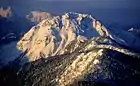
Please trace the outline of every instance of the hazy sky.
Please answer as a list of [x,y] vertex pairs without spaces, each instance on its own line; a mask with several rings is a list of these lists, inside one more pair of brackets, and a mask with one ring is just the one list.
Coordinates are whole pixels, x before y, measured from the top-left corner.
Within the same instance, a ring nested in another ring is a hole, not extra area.
[[40,3],[51,3],[49,2],[53,3],[54,2],[55,3],[56,2],[69,3],[74,2],[72,3],[76,2],[75,3],[79,2],[79,4],[76,4],[80,6],[80,3],[85,3],[85,6],[88,6],[94,8],[125,8],[129,9],[134,8],[140,8],[139,4],[140,2],[139,0],[9,0],[9,3],[16,4],[20,4],[21,5],[25,3],[29,3],[27,5],[31,3],[35,3],[33,4]]
[[140,0],[0,0],[0,6],[7,5],[7,4],[11,6],[18,15],[23,15],[28,13],[31,11],[43,11],[50,12],[56,14],[63,14],[63,13],[72,11],[73,12],[87,13],[93,15],[96,19],[100,20],[104,23],[106,24],[117,25],[118,23],[118,27],[120,25],[130,26],[134,25],[135,26],[140,26]]
[[[7,0],[8,4],[9,4],[13,6],[17,9],[21,9],[22,11],[27,10],[48,10],[48,11],[50,10],[55,12],[56,14],[58,10],[58,13],[64,10],[64,11],[79,10],[97,9],[129,9],[133,10],[140,9],[140,0],[9,0],[8,2]],[[4,1],[6,2],[6,0]]]

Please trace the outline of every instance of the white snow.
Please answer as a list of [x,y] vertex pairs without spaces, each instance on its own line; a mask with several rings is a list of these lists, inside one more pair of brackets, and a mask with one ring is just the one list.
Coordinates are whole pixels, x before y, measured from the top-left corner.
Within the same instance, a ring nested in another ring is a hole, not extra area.
[[[118,43],[123,45],[128,46],[135,49],[139,49],[140,45],[139,46],[140,40],[140,39],[136,38],[133,34],[130,34],[126,31],[117,30],[113,29],[108,29],[102,24],[91,16],[92,15],[69,12],[70,13],[65,13],[64,15],[60,16],[56,16],[50,19],[46,19],[41,22],[37,25],[32,28],[31,29],[30,31],[26,33],[23,37],[18,43],[17,48],[23,51],[26,51],[24,50],[28,49],[27,55],[31,61],[34,60],[39,59],[40,57],[40,53],[44,54],[46,56],[53,56],[58,54],[62,54],[64,51],[66,46],[76,39],[79,41],[83,42],[88,39],[94,37],[100,36],[109,37],[113,40],[114,40]],[[36,26],[36,30],[35,28]]]

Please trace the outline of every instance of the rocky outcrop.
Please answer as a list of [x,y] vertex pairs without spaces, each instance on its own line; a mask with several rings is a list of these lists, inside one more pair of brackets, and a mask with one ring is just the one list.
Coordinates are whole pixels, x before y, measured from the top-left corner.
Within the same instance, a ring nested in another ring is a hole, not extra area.
[[31,28],[29,32],[24,35],[22,39],[18,42],[17,47],[18,49],[23,51],[28,50],[27,56],[28,56],[31,61],[33,61],[40,58],[40,56],[42,53],[45,57],[59,55],[59,54],[63,54],[63,51],[68,44],[72,41],[76,39],[80,40],[78,41],[83,41],[89,39],[93,37],[101,36],[105,36],[105,37],[109,36],[109,34],[106,28],[98,21],[94,19],[91,15],[74,13],[70,12],[71,13],[67,13],[61,16],[55,16],[50,18],[50,17],[44,20],[37,25]]
[[[65,14],[61,16],[57,16],[49,17],[51,16],[46,16],[46,19],[45,19],[37,25],[31,28],[21,39],[18,43],[17,46],[18,49],[23,51],[23,52],[27,50],[28,51],[27,54],[26,54],[30,61],[33,61],[39,59],[43,54],[44,58],[46,58],[50,56],[53,56],[63,54],[65,47],[73,41],[73,40],[78,39],[78,41],[84,42],[84,41],[93,37],[99,37],[97,36],[106,37],[110,39],[111,39],[107,44],[113,43],[111,44],[115,45],[113,44],[118,44],[122,46],[130,48],[133,50],[139,50],[139,48],[137,48],[138,44],[140,41],[138,38],[126,31],[115,30],[113,29],[108,29],[102,24],[97,20],[90,15],[86,14],[74,13],[70,12]],[[131,39],[134,41],[129,41]],[[129,35],[129,39],[128,37]]]
[[[50,57],[43,59],[43,58],[27,64],[22,67],[17,71],[16,72],[18,78],[20,78],[16,80],[19,80],[17,84],[21,86],[79,86],[83,86],[87,85],[92,86],[96,85],[111,86],[117,85],[118,86],[127,85],[131,86],[135,85],[139,85],[139,78],[140,74],[139,73],[140,69],[138,65],[139,65],[139,55],[131,55],[119,52],[117,51],[122,51],[118,49],[124,49],[121,47],[114,47],[114,49],[106,47],[95,47],[94,45],[99,43],[108,39],[104,38],[95,38],[93,39],[87,40],[83,42],[78,42],[78,40],[75,40],[70,43],[65,49],[63,54]],[[129,53],[133,53],[134,52],[129,51]],[[108,46],[106,45],[105,45],[103,46]]]

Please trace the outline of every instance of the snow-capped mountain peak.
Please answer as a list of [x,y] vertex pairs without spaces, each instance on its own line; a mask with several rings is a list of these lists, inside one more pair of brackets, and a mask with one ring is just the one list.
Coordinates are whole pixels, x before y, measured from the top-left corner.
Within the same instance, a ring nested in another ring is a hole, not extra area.
[[91,38],[100,36],[105,37],[107,37],[113,40],[117,43],[125,46],[129,46],[130,44],[125,42],[125,39],[118,36],[117,35],[119,34],[115,34],[113,30],[106,29],[106,27],[97,20],[90,15],[86,14],[74,13],[75,12],[73,12],[65,13],[65,14],[61,16],[55,16],[51,18],[47,18],[45,19],[35,26],[32,27],[22,38],[19,42],[18,41],[17,47],[19,50],[26,51],[27,49],[27,57],[29,57],[29,60],[33,61],[42,57],[54,56],[56,55],[63,54],[66,46],[72,42],[72,41],[77,40],[80,42],[84,42],[86,40]]

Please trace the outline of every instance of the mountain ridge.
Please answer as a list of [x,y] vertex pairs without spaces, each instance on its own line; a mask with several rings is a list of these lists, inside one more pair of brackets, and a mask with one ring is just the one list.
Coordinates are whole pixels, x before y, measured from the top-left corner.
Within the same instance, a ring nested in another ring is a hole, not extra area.
[[[68,44],[72,41],[76,39],[77,39],[82,42],[83,41],[89,39],[93,37],[101,36],[102,37],[107,37],[113,41],[110,41],[109,41],[105,43],[110,44],[112,43],[112,45],[115,40],[115,42],[123,46],[129,47],[133,49],[137,48],[137,44],[140,40],[136,39],[136,44],[133,43],[134,45],[132,46],[132,41],[128,42],[128,38],[124,37],[124,35],[128,35],[128,32],[124,31],[120,31],[126,33],[124,34],[118,34],[118,31],[112,29],[108,29],[102,24],[97,20],[90,15],[86,14],[74,13],[75,12],[70,12],[65,14],[61,16],[53,16],[55,17],[45,19],[41,22],[35,26],[32,27],[21,39],[17,44],[17,48],[23,52],[27,50],[28,51],[26,55],[30,60],[30,56],[32,61],[33,59],[33,61],[39,58],[40,58],[40,54],[44,54],[45,56],[45,57],[58,55],[63,53],[63,51]],[[133,34],[129,37],[131,37],[131,39],[136,38]]]
[[[137,44],[138,46],[139,41],[133,42],[133,40],[139,40],[135,35],[129,32],[118,29],[116,30],[104,27],[105,26],[95,19],[90,15],[70,12],[60,16],[55,16],[51,18],[43,20],[36,25],[31,28],[19,41],[16,46],[21,52],[17,51],[21,54],[16,54],[13,52],[13,59],[8,59],[9,55],[2,54],[6,57],[1,63],[5,63],[4,67],[0,69],[0,83],[8,84],[16,86],[82,86],[86,85],[91,86],[95,85],[100,86],[123,86],[121,85],[135,86],[133,85],[140,86],[140,67],[137,65],[140,65],[140,54],[133,50],[138,49]],[[10,44],[9,47],[3,47],[4,50],[8,49],[10,53],[14,48]],[[133,46],[130,45],[133,44]]]

